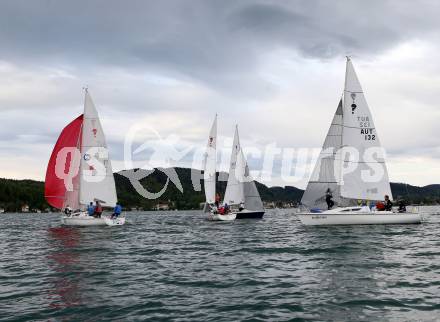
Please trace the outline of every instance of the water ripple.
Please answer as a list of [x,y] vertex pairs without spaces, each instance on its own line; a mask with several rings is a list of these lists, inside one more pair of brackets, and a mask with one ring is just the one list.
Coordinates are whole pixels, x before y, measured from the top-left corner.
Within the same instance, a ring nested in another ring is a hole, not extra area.
[[1,229],[0,294],[0,319],[7,321],[49,320],[94,321],[99,320],[132,321],[150,320],[199,321],[435,321],[440,310],[440,250],[440,217],[430,213],[440,213],[438,208],[425,209],[427,221],[422,225],[398,226],[306,227],[300,225],[296,217],[286,212],[270,211],[263,220],[242,220],[231,223],[217,223],[206,221],[199,212],[160,212],[130,213],[125,227],[68,228],[59,226],[59,216],[44,214],[5,214],[0,216]]

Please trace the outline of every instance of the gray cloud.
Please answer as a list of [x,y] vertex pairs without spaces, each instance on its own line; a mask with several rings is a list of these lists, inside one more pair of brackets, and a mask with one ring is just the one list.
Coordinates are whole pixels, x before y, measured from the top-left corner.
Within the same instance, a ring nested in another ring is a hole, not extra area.
[[[81,111],[81,87],[89,84],[116,158],[120,159],[123,135],[133,121],[150,122],[166,134],[177,131],[188,141],[194,142],[199,135],[201,143],[214,113],[219,111],[221,134],[230,135],[235,122],[240,122],[243,135],[264,143],[276,141],[284,146],[320,146],[342,87],[343,71],[342,57],[350,53],[366,62],[372,61],[403,43],[419,39],[431,44],[438,44],[440,3],[433,1],[335,1],[315,0],[282,1],[246,0],[207,1],[75,0],[7,0],[0,3],[0,111],[7,122],[0,130],[0,144],[12,144],[9,153],[26,156],[26,151],[20,151],[20,144],[55,142],[59,130]],[[424,107],[429,114],[433,110],[432,101],[439,89],[430,79],[432,70],[440,70],[435,60],[423,63],[392,88],[392,107],[400,108],[405,101],[409,109]],[[433,135],[436,125],[434,121],[420,117],[413,120],[425,123],[407,137],[387,131],[392,156],[423,153],[438,158],[437,141]],[[340,60],[340,84],[334,84],[335,73],[328,67]],[[384,117],[375,116],[375,120],[392,119],[397,112],[388,109]],[[420,79],[413,80],[414,73],[422,73],[424,85]],[[382,103],[390,93],[384,93],[376,102]],[[289,53],[285,56],[276,54],[284,49]],[[321,64],[322,70],[313,70],[317,63]],[[402,65],[397,70],[404,72],[406,67]],[[327,82],[318,83],[321,77]],[[423,136],[428,138],[419,144]],[[41,154],[46,158],[48,150]]]
[[11,61],[74,64],[77,68],[107,64],[131,68],[142,68],[182,75],[209,83],[222,86],[242,80],[252,83],[259,55],[278,46],[287,47],[297,50],[306,57],[329,58],[349,53],[373,55],[394,45],[400,41],[437,31],[437,20],[438,6],[435,2],[377,1],[289,1],[133,1],[123,2],[114,0],[76,1],[20,1],[2,1],[0,13],[0,40],[2,44],[1,58]]

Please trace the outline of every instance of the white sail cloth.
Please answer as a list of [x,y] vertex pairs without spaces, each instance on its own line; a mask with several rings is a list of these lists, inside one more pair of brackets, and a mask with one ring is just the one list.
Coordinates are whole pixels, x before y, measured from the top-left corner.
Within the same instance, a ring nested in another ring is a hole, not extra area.
[[240,152],[241,147],[240,146],[238,130],[238,126],[236,126],[233,142],[232,151],[230,162],[229,174],[224,199],[224,203],[231,205],[236,205],[244,202],[243,183],[239,181],[240,174],[236,173],[237,163],[237,159]]
[[117,201],[116,190],[111,163],[105,138],[96,108],[87,90],[86,89],[84,107],[84,117],[81,140],[81,154],[80,171],[79,194],[79,203],[86,206],[90,202],[98,200],[105,206],[114,207]]
[[243,181],[242,179],[243,184],[244,206],[245,209],[253,211],[263,211],[264,209],[263,204],[255,183],[249,172],[249,168],[242,149],[240,149],[239,160],[238,164],[240,164],[240,169],[244,169],[243,177]]
[[205,156],[204,161],[204,187],[205,193],[206,203],[211,204],[215,203],[216,185],[216,163],[217,161],[216,156],[217,134],[217,115],[216,115],[212,126],[209,135]]
[[328,189],[333,193],[334,200],[337,204],[341,203],[339,184],[340,180],[340,158],[338,154],[342,146],[342,118],[343,108],[341,99],[332,121],[319,156],[314,169],[302,198],[301,203],[309,207],[313,207],[322,208],[326,207],[325,196]]

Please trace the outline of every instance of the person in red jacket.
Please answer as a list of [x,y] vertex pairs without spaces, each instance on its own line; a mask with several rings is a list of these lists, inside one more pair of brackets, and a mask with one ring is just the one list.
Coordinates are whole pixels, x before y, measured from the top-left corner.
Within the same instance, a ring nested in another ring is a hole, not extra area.
[[96,201],[95,211],[94,212],[94,216],[97,218],[101,218],[101,217],[102,211],[103,213],[102,207],[99,202],[100,201]]
[[383,211],[385,210],[385,206],[383,202],[378,202],[376,205],[377,212],[378,211]]

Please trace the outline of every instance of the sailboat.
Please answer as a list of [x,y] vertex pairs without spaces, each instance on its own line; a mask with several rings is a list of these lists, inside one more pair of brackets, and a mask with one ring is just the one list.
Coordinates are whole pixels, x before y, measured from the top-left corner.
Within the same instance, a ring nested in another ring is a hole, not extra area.
[[[417,213],[395,213],[391,211],[377,211],[375,207],[358,206],[359,200],[372,202],[382,200],[385,195],[392,197],[384,155],[374,123],[361,86],[354,69],[351,59],[347,56],[344,93],[338,105],[318,159],[301,201],[303,205],[309,208],[309,212],[297,214],[302,223],[306,225],[373,224],[409,224],[421,222],[421,216]],[[326,194],[332,195],[336,208],[323,211],[319,210],[327,208]]]
[[88,215],[84,208],[91,202],[100,202],[103,207],[114,207],[117,201],[116,191],[114,178],[105,138],[97,111],[88,90],[85,90],[84,113],[76,118],[63,129],[52,152],[47,169],[45,183],[45,198],[52,207],[64,210],[61,220],[62,224],[72,226],[123,225],[126,217],[121,217],[114,219],[104,216],[97,218]]
[[210,220],[219,221],[231,221],[236,219],[236,215],[232,213],[224,214],[220,214],[215,204],[216,194],[216,175],[217,153],[216,147],[217,145],[217,115],[216,115],[210,131],[204,159],[204,186],[206,202],[205,201],[204,213],[207,213]]
[[204,213],[207,213],[210,220],[221,221],[232,221],[236,219],[255,218],[262,218],[264,214],[264,210],[262,202],[254,181],[249,173],[249,168],[239,141],[238,126],[236,126],[233,142],[232,153],[230,163],[229,175],[223,204],[228,204],[231,210],[230,212],[224,214],[220,214],[215,204],[216,196],[216,173],[217,153],[216,149],[217,143],[217,114],[209,134],[206,152],[204,158],[204,186],[206,202],[204,208]]
[[235,131],[233,142],[229,173],[224,199],[224,204],[228,204],[232,209],[231,213],[235,214],[237,219],[259,219],[263,217],[264,213],[264,207],[254,181],[249,172],[249,168],[242,149],[239,138],[238,126],[237,124]]

